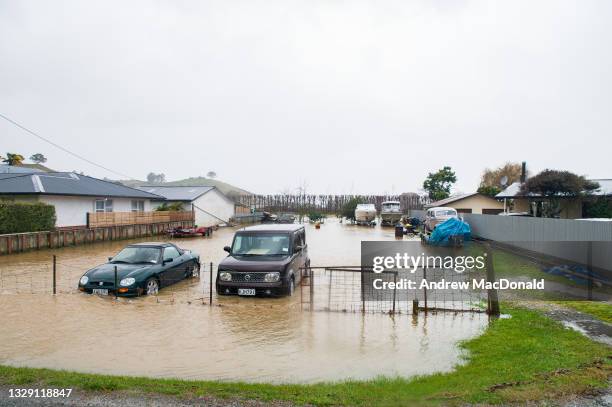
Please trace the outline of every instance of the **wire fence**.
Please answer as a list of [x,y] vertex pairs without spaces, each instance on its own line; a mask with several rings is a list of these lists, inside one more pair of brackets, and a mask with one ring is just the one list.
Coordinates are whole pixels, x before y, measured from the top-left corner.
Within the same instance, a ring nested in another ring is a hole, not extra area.
[[[420,269],[413,273],[399,270],[387,270],[381,273],[374,273],[371,269],[360,267],[316,267],[302,270],[303,277],[301,290],[303,309],[314,311],[326,311],[401,314],[421,311],[488,312],[489,292],[483,289],[474,289],[470,280],[476,275],[462,275],[453,270],[443,269]],[[445,284],[447,288],[431,287],[432,283]]]
[[[375,273],[370,269],[359,266],[332,266],[328,267],[312,267],[300,269],[299,280],[294,295],[299,298],[300,307],[305,311],[350,312],[402,314],[421,311],[490,312],[490,292],[483,289],[474,289],[472,284],[461,285],[478,276],[457,273],[453,270],[439,269],[419,269],[412,273],[400,270],[387,270],[382,273]],[[26,268],[15,267],[8,269],[0,269],[0,295],[11,294],[44,294],[51,295],[80,294],[78,281],[84,273],[83,266],[72,259],[62,259],[53,255],[48,262],[41,262]],[[201,263],[198,272],[182,281],[161,288],[147,303],[164,304],[188,303],[215,306],[231,306],[239,303],[218,295],[215,285],[219,267],[213,263]],[[453,284],[458,286],[449,288],[424,287],[422,282]],[[108,296],[118,297],[113,283],[108,286]]]

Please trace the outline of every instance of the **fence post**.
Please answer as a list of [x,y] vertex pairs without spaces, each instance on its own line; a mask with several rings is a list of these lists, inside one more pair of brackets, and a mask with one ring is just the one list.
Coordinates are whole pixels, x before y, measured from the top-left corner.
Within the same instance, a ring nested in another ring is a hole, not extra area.
[[[426,314],[428,311],[427,291],[427,286],[425,285],[423,291],[424,289],[424,310]],[[423,268],[423,280],[427,281],[427,265],[425,264]]]
[[332,280],[332,276],[333,270],[328,270],[330,271],[329,282],[328,299],[328,310],[331,310],[331,298]]
[[210,262],[210,269],[209,274],[210,278],[209,295],[209,305],[212,305],[212,297],[213,291],[212,287],[213,283],[213,264],[214,263]]
[[309,269],[310,289],[310,311],[314,311],[314,273],[312,267],[311,268],[309,264]]
[[588,300],[591,301],[593,300],[593,283],[592,260],[592,241],[588,241],[587,245],[587,257],[588,279]]
[[53,255],[53,293],[55,296],[56,292],[56,255]]
[[364,270],[362,266],[361,268],[361,288],[362,308],[362,313],[365,313],[365,297]]
[[397,287],[396,289],[397,281],[397,271],[395,271],[394,274],[394,281],[393,300],[393,306],[392,313],[395,314],[396,308],[396,293]]
[[[500,316],[500,310],[497,290],[493,288],[488,290],[487,294],[488,300],[487,309],[487,313],[490,315]],[[493,256],[488,243],[485,243],[486,269],[488,282],[495,282],[495,275],[493,261]]]
[[115,264],[114,269],[114,281],[115,295],[115,299],[119,298],[118,297],[118,278],[117,271],[117,267]]

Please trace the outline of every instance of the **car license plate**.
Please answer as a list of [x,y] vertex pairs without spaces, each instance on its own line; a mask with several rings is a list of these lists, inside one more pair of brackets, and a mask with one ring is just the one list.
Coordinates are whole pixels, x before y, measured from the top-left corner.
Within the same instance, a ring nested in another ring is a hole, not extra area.
[[92,289],[92,294],[104,295],[108,295],[108,289]]
[[254,289],[239,288],[238,291],[238,295],[251,296],[257,295],[256,294],[256,290]]

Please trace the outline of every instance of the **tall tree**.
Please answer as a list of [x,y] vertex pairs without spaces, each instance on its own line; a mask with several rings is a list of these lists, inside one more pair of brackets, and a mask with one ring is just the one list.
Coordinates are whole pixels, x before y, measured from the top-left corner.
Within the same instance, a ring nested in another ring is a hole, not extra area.
[[151,171],[148,175],[147,173],[147,182],[150,183],[161,183],[165,182],[165,174],[161,173],[160,174],[156,174],[152,172]]
[[363,203],[363,199],[360,197],[353,197],[343,205],[342,208],[341,216],[351,221],[355,221],[355,210],[358,204]]
[[[478,191],[479,192],[486,195],[493,196],[500,192],[504,186],[520,181],[522,169],[522,164],[518,163],[506,162],[503,166],[493,169],[486,168],[483,172],[479,186]],[[502,186],[502,180],[506,182]]]
[[557,217],[561,210],[561,199],[571,197],[579,197],[589,195],[600,187],[599,183],[588,180],[583,176],[577,175],[568,171],[562,171],[546,169],[535,176],[528,179],[521,187],[521,192],[526,195],[532,194],[538,197],[537,201],[540,206],[540,212],[543,217]]
[[449,166],[446,166],[434,173],[429,173],[427,178],[423,183],[423,187],[428,193],[430,198],[435,201],[447,198],[450,194],[450,190],[452,186],[457,180],[455,173]]
[[24,159],[25,158],[21,155],[16,153],[8,153],[7,151],[7,157],[3,159],[3,162],[7,163],[8,165],[15,166],[21,165]]
[[47,159],[43,154],[39,153],[35,153],[37,154],[33,154],[30,158],[30,160],[37,164],[41,164],[47,162]]

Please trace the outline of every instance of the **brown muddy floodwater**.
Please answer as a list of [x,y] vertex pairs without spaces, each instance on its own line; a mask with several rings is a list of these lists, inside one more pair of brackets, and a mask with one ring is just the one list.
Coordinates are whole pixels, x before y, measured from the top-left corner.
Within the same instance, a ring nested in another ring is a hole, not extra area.
[[[159,296],[117,300],[82,294],[76,290],[76,284],[84,271],[104,261],[131,241],[119,241],[0,257],[0,363],[16,366],[42,367],[99,373],[218,380],[237,380],[255,382],[309,382],[372,378],[378,376],[408,376],[451,370],[462,358],[456,342],[478,335],[488,322],[484,314],[441,313],[427,316],[396,315],[302,311],[299,292],[292,298],[271,299],[227,297],[215,298],[216,307],[202,304],[203,292],[209,290],[204,278],[186,281],[161,291]],[[360,261],[360,241],[365,240],[394,240],[393,229],[372,228],[341,224],[330,220],[318,230],[307,224],[307,238],[312,265],[358,265]],[[230,244],[234,229],[219,229],[212,238],[195,238],[176,240],[177,245],[199,252],[203,262],[218,262],[224,257],[223,246]],[[51,295],[51,254],[58,255],[58,296]]]

